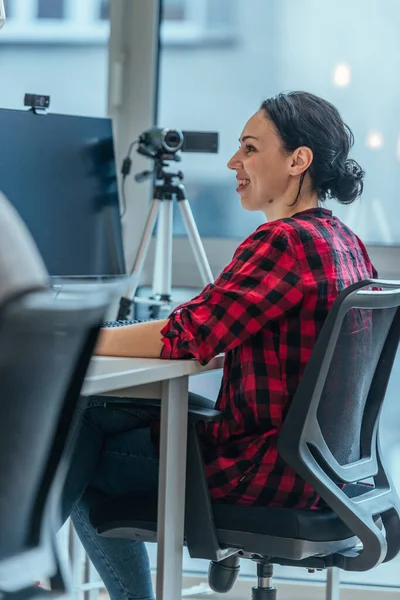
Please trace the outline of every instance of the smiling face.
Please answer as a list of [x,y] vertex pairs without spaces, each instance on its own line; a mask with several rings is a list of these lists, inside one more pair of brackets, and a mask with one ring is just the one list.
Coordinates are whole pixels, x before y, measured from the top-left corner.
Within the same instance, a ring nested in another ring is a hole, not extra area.
[[[259,110],[247,122],[240,138],[240,147],[228,163],[228,168],[235,170],[238,183],[237,190],[241,198],[241,202],[244,208],[250,211],[263,211],[269,220],[284,217],[284,207],[288,208],[296,196],[301,174],[307,169],[312,159],[312,152],[307,148],[300,148],[291,153],[285,152],[280,138],[273,124],[267,117],[265,111]],[[293,211],[286,210],[293,213],[299,211],[298,207]]]

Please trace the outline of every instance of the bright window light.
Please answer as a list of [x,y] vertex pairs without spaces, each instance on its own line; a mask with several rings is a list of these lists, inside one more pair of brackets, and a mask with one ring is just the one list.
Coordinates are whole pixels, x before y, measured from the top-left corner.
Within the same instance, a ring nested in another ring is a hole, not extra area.
[[383,147],[384,143],[384,139],[382,133],[378,130],[371,130],[368,134],[366,140],[366,146],[371,149],[380,149]]
[[333,76],[333,81],[336,86],[341,87],[345,87],[349,85],[351,80],[351,71],[350,67],[346,64],[337,64],[334,69]]

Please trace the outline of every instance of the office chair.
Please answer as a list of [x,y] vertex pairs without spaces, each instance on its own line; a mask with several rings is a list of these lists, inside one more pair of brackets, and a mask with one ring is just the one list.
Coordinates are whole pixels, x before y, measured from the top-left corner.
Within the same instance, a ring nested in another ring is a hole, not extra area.
[[61,561],[56,540],[56,532],[60,526],[59,515],[60,496],[68,466],[69,453],[66,448],[76,403],[97,336],[109,302],[108,295],[78,297],[55,300],[47,285],[46,271],[37,250],[20,217],[0,194],[0,482],[0,598],[19,600],[47,593],[32,586],[35,580],[52,578],[52,595],[63,593],[68,585],[68,576]]
[[[400,501],[389,475],[385,470],[378,432],[379,420],[400,337],[400,282],[366,280],[351,286],[341,293],[332,306],[286,416],[278,441],[279,454],[321,497],[321,510],[301,510],[211,503],[196,428],[196,421],[219,418],[218,411],[197,409],[189,413],[188,459],[185,522],[185,542],[192,558],[210,559],[209,582],[214,591],[225,592],[231,588],[238,574],[240,558],[249,558],[257,563],[258,586],[252,588],[253,600],[276,600],[277,590],[271,584],[273,564],[303,567],[314,570],[336,567],[349,571],[366,571],[392,559],[400,552]],[[157,498],[127,497],[111,498],[92,511],[91,520],[100,535],[116,538],[156,541]]]

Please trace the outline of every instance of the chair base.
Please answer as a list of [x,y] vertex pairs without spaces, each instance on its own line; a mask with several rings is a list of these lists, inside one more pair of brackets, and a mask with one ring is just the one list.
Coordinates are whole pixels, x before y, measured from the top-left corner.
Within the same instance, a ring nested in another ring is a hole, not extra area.
[[258,587],[252,587],[252,600],[277,600],[277,588],[275,587],[262,588]]
[[273,567],[270,563],[266,562],[257,562],[257,568],[258,586],[252,587],[252,600],[277,600],[277,588],[271,585],[271,580],[273,573]]

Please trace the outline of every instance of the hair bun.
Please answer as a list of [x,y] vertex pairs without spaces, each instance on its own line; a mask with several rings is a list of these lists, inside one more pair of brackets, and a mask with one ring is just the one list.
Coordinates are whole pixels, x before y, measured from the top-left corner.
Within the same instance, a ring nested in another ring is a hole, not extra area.
[[356,181],[362,181],[364,177],[365,173],[361,167],[356,161],[352,159],[347,159],[349,160],[346,160],[344,165],[346,176],[351,178],[355,180]]
[[363,181],[365,174],[364,170],[361,167],[354,159],[347,159],[335,178],[335,182],[331,187],[331,195],[337,199],[341,204],[351,204],[356,198],[362,194],[363,188]]

